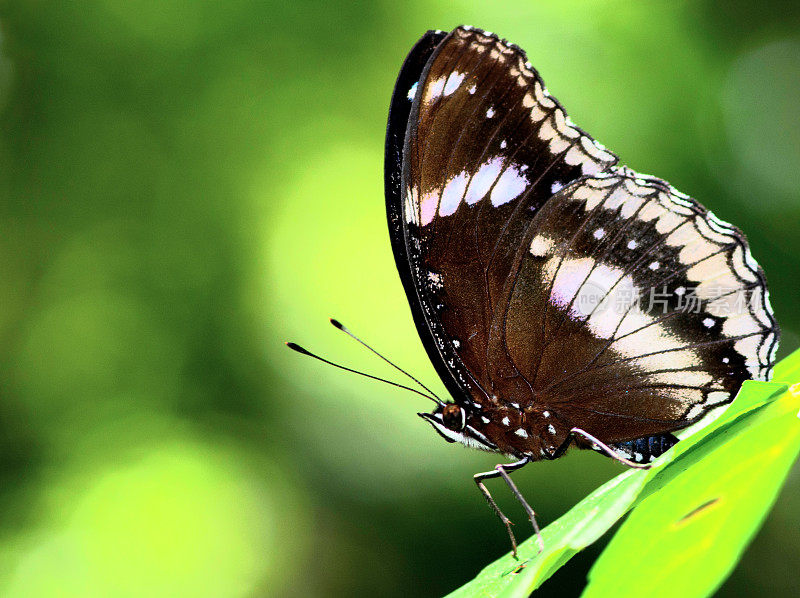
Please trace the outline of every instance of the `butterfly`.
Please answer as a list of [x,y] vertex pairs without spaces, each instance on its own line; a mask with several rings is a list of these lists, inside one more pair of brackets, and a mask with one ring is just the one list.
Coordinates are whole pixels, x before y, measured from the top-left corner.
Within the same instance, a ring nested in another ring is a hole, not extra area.
[[435,410],[420,414],[445,440],[505,455],[512,461],[475,476],[478,487],[507,528],[515,555],[516,542],[509,523],[483,484],[487,478],[502,477],[525,508],[538,536],[535,516],[508,474],[533,461],[558,459],[570,446],[594,449],[633,466],[644,466],[679,441],[674,434],[730,403],[745,379],[769,380],[779,338],[763,271],[753,258],[743,233],[664,181],[619,165],[618,157],[574,124],[518,47],[489,32],[464,26],[449,32],[429,31],[416,43],[403,64],[391,100],[385,147],[385,197],[392,249],[419,336],[453,401],[436,400]]

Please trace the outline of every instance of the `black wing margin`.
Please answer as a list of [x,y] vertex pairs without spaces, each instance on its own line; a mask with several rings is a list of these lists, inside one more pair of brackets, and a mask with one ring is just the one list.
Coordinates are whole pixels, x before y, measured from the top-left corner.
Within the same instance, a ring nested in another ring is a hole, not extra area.
[[445,365],[432,337],[425,317],[412,272],[407,249],[403,224],[402,170],[404,148],[409,119],[416,90],[421,83],[425,69],[440,43],[447,37],[448,33],[440,30],[429,30],[415,45],[406,58],[396,81],[391,100],[386,134],[384,172],[386,208],[391,244],[397,268],[412,311],[412,315],[420,338],[436,370],[449,392],[454,396],[464,396],[466,391],[458,385]]

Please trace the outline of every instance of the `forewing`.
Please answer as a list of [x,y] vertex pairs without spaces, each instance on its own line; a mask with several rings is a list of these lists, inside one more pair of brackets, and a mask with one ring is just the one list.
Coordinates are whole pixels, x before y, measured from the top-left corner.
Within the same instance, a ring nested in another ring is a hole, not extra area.
[[445,381],[458,400],[478,400],[505,392],[530,393],[530,387],[516,369],[507,352],[489,353],[496,340],[502,339],[504,326],[496,322],[496,315],[506,308],[505,282],[515,269],[520,241],[537,211],[557,190],[581,176],[606,171],[617,159],[570,122],[563,109],[549,94],[521,50],[487,33],[460,27],[449,34],[434,50],[415,88],[407,90],[413,99],[406,131],[399,198],[402,216],[393,229],[402,232],[405,275],[411,283],[406,286],[423,342]]

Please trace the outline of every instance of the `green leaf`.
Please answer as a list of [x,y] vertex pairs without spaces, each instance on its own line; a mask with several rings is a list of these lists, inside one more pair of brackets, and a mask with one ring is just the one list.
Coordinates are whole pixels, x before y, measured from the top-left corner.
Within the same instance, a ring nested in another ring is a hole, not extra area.
[[[684,552],[676,551],[665,557],[661,544],[665,539],[657,532],[676,533],[668,527],[684,518],[678,527],[681,531],[695,529],[696,522],[710,520],[705,515],[717,512],[738,513],[738,520],[718,528],[708,527],[692,538],[682,537],[679,542],[691,542],[698,569],[703,569],[703,556],[717,540],[706,534],[716,531],[727,536],[718,538],[732,545],[715,561],[721,566],[703,571],[712,580],[705,585],[713,590],[730,570],[749,539],[761,523],[800,447],[800,423],[796,416],[800,403],[797,393],[786,392],[786,382],[800,380],[800,350],[776,366],[774,382],[745,382],[735,401],[717,419],[686,437],[656,461],[651,469],[627,471],[599,488],[559,519],[541,531],[545,548],[540,554],[534,537],[519,545],[519,562],[508,554],[485,568],[476,578],[449,595],[453,598],[476,596],[511,598],[528,596],[575,554],[598,539],[630,509],[641,503],[620,531],[620,549],[615,548],[616,538],[598,561],[591,574],[586,596],[610,595],[610,591],[640,589],[648,573],[675,564],[670,576],[688,578],[681,564]],[[651,518],[648,505],[661,497],[683,507],[671,519]],[[758,485],[744,484],[751,490],[745,502],[740,477],[754,477],[758,469]],[[634,568],[630,555],[636,555],[636,582],[627,583]],[[759,458],[768,461],[770,467],[757,465]],[[724,498],[720,497],[725,482],[729,491]],[[681,504],[673,496],[685,497]]]
[[[701,449],[681,460],[691,467],[673,474],[663,488],[641,501],[592,568],[584,598],[637,593],[679,595],[683,598],[703,597],[712,594],[730,573],[747,545],[766,517],[800,449],[800,386],[795,386],[771,404],[721,432],[707,437]],[[797,380],[797,367],[784,366],[775,373],[777,379]]]
[[449,596],[453,597],[482,596],[500,597],[526,596],[543,582],[576,553],[596,540],[624,514],[638,495],[645,480],[631,471],[618,476],[595,491],[562,517],[541,531],[545,550],[538,555],[538,546],[533,537],[519,546],[519,561],[508,554],[487,567],[473,580]]

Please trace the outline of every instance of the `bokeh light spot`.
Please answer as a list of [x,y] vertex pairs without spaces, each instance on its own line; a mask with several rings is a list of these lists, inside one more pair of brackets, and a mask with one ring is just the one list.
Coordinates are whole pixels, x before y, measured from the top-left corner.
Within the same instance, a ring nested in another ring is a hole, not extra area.
[[183,439],[147,449],[137,457],[88,477],[84,489],[58,492],[61,497],[74,497],[65,504],[51,500],[54,527],[23,543],[3,596],[185,596],[217,598],[251,596],[259,587],[279,587],[297,547],[297,539],[280,531],[283,520],[290,519],[302,527],[296,494],[279,476],[271,477],[269,487],[256,482],[232,452]]

